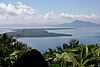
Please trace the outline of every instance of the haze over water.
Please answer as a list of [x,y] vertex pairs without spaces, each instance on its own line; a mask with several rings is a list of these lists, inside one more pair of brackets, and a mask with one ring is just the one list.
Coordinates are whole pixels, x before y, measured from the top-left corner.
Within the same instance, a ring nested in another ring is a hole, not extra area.
[[[100,26],[100,7],[97,6],[100,6],[100,0],[0,0],[0,27],[10,27],[8,26],[16,27],[20,29],[19,27],[27,26],[32,27],[39,25],[56,25],[70,23],[74,21],[75,20],[80,20],[86,22],[93,22],[95,24],[99,24]],[[38,49],[42,52],[43,52],[49,48],[56,48],[58,46],[68,42],[70,39],[74,38],[79,40],[81,42],[79,43],[89,44],[96,43],[100,43],[100,27],[91,27],[89,23],[87,27],[81,27],[82,24],[78,25],[82,28],[71,29],[57,30],[47,30],[48,32],[59,33],[72,34],[73,36],[54,37],[40,37],[22,38],[18,38],[18,40],[23,42],[27,44],[33,48],[37,48]],[[4,28],[0,28],[0,33],[11,32],[12,32],[11,30],[12,28]],[[65,27],[67,27],[66,24]],[[13,28],[14,29],[16,29],[17,28]]]
[[100,43],[100,30],[99,32],[100,27],[84,27],[80,28],[72,29],[58,30],[48,30],[48,32],[62,33],[69,34],[73,34],[73,36],[65,36],[61,37],[63,36],[59,37],[40,37],[26,38],[19,38],[18,40],[26,43],[30,46],[34,48],[36,48],[42,52],[46,51],[48,48],[56,48],[58,46],[69,42],[70,39],[77,39],[81,42],[79,43],[88,44],[86,45],[91,44]]

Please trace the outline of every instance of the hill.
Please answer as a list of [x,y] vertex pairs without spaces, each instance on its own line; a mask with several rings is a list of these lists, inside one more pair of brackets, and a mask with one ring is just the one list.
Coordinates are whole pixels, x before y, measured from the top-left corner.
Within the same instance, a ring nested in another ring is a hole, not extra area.
[[71,23],[66,23],[57,25],[57,26],[64,27],[91,27],[100,26],[100,25],[95,23],[82,21],[78,20],[76,20]]

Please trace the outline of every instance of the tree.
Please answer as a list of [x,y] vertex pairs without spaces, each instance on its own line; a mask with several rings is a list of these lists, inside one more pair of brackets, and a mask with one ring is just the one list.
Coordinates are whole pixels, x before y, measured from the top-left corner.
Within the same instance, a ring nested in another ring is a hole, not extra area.
[[[0,64],[2,67],[6,67],[4,65],[8,66],[12,65],[13,62],[14,64],[15,59],[16,61],[18,57],[19,57],[27,51],[29,50],[29,47],[26,46],[28,45],[18,41],[17,40],[15,37],[12,36],[9,36],[5,33],[6,34],[1,34],[0,37]],[[13,61],[12,62],[12,60],[13,60]]]
[[[44,57],[48,55],[49,56],[45,58],[48,59],[52,59],[51,62],[54,62],[49,65],[52,66],[52,67],[56,65],[56,66],[61,67],[100,67],[100,44],[99,43],[97,44],[93,44],[89,45],[79,44],[79,41],[75,39],[74,39],[70,40],[70,41],[68,45],[66,44],[61,45],[63,46],[57,47],[57,50],[56,51],[52,51],[52,56],[49,55],[51,55],[51,54],[47,52],[47,55],[45,52],[44,55],[45,53]],[[54,54],[56,56],[53,57]],[[53,50],[55,50],[54,48]]]
[[78,46],[79,42],[77,39],[71,39],[69,42],[71,48],[74,48]]

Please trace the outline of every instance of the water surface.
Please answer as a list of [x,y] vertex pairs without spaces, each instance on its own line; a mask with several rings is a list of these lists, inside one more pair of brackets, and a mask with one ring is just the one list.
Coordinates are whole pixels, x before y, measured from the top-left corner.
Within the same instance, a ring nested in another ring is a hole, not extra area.
[[74,35],[72,36],[68,36],[54,37],[40,37],[26,38],[20,38],[17,40],[22,41],[26,43],[33,48],[35,48],[41,51],[42,52],[46,51],[48,48],[55,48],[60,45],[67,43],[69,43],[67,42],[71,39],[77,39],[81,42],[79,43],[87,44],[85,45],[89,44],[100,43],[100,29],[99,31],[100,27],[84,27],[80,28],[72,29],[58,30],[48,30],[46,31],[51,32],[55,33],[53,32],[57,33],[72,34]]

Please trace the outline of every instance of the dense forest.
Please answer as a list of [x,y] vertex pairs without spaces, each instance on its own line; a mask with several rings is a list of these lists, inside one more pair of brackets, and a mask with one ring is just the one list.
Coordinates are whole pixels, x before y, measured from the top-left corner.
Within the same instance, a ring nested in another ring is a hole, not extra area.
[[[76,39],[71,39],[68,43],[64,44],[61,46],[59,46],[56,48],[55,49],[49,48],[48,51],[44,52],[43,55],[45,59],[46,62],[47,60],[49,67],[100,67],[100,45],[99,43],[95,44],[85,45],[87,44],[82,44]],[[28,45],[19,41],[17,41],[17,37],[9,36],[6,34],[1,34],[0,37],[0,67],[4,67],[8,66],[9,67],[13,65],[18,58],[19,58],[28,51],[32,50],[32,48],[27,46]]]

